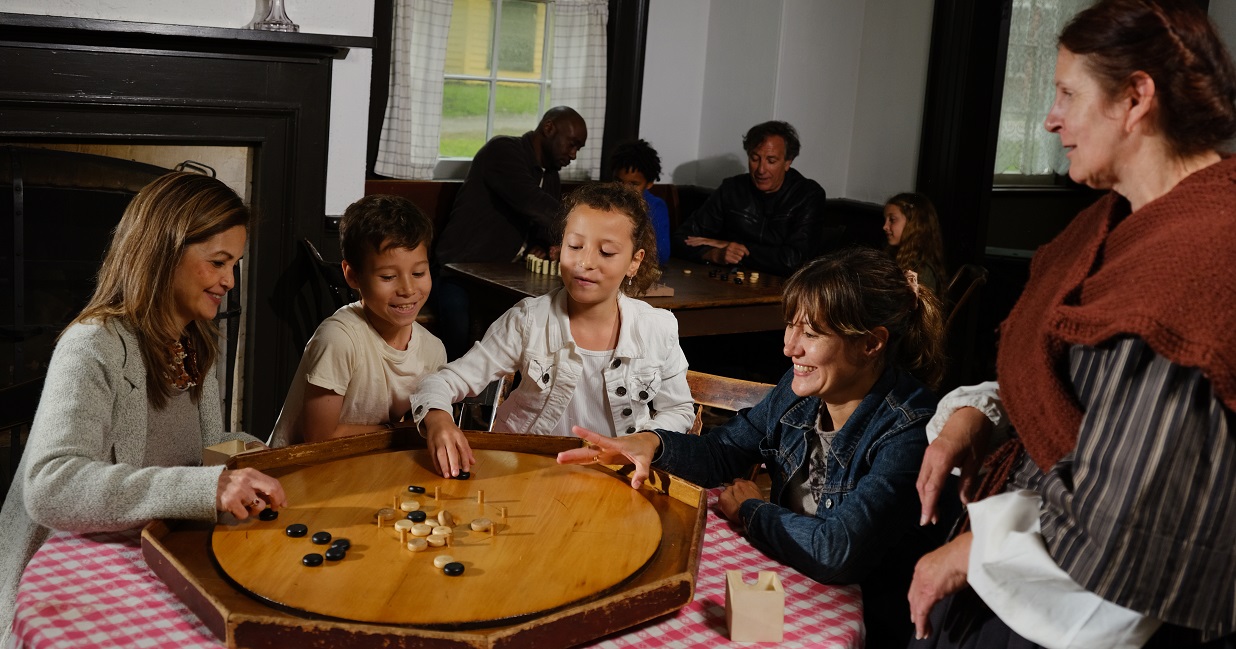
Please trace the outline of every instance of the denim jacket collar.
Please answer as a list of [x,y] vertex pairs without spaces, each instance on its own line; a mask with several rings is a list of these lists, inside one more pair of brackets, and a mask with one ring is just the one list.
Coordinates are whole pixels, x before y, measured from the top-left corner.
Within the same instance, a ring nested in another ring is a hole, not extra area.
[[[866,430],[867,422],[879,409],[885,397],[892,389],[897,380],[897,371],[893,366],[888,366],[836,435],[829,451],[842,467],[848,467],[863,437],[862,431]],[[780,419],[780,424],[802,430],[804,436],[814,433],[823,403],[818,397],[810,397],[802,400],[790,408]],[[795,461],[795,466],[801,463],[801,457]],[[858,430],[858,434],[850,433]]]
[[[569,346],[573,352],[576,344],[570,332],[570,322],[567,307],[568,293],[562,286],[551,291],[551,315],[546,321],[546,335],[547,351],[554,355],[564,348]],[[614,354],[616,358],[630,359],[645,356],[641,352],[642,342],[639,338],[635,323],[636,316],[632,311],[634,299],[620,292],[617,297],[620,316],[620,330]]]

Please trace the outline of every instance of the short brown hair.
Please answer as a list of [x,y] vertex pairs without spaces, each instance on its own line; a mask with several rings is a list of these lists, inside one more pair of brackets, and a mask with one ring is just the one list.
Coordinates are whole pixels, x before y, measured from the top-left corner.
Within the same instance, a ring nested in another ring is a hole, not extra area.
[[633,297],[642,295],[662,276],[656,262],[657,254],[655,235],[645,200],[640,193],[622,183],[617,182],[599,183],[583,184],[566,196],[563,200],[554,234],[556,242],[561,243],[567,219],[576,206],[584,205],[599,210],[618,213],[627,217],[632,226],[633,251],[644,250],[644,258],[630,284],[623,282],[621,288],[624,293]]
[[425,213],[409,200],[400,196],[375,194],[365,196],[347,207],[339,224],[341,254],[351,267],[364,270],[368,258],[390,247],[404,248],[412,250],[422,244],[429,246],[433,235],[433,223]]
[[1111,98],[1127,88],[1133,74],[1141,70],[1153,79],[1160,108],[1155,123],[1178,155],[1192,155],[1216,148],[1236,135],[1236,72],[1227,51],[1208,18],[1193,0],[1103,0],[1077,14],[1061,33],[1059,45],[1080,56]]
[[908,283],[906,275],[890,257],[879,250],[855,246],[812,260],[794,273],[786,283],[783,292],[783,306],[786,322],[792,322],[801,314],[816,331],[832,331],[850,340],[868,334],[878,327],[883,327],[890,332],[883,356],[884,360],[912,373],[930,387],[936,388],[943,377],[945,358],[941,309],[936,297],[928,287],[920,286],[917,296]]

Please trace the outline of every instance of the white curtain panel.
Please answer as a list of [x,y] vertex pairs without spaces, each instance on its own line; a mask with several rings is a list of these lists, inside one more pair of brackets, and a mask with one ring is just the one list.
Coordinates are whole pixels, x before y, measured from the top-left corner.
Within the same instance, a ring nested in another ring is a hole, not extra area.
[[1013,0],[995,168],[995,174],[1043,175],[1067,172],[1067,161],[1057,136],[1046,131],[1043,124],[1054,99],[1054,79],[1058,35],[1076,13],[1093,4],[1093,0]]
[[582,116],[587,124],[588,134],[586,146],[579,153],[576,161],[561,171],[561,178],[571,180],[599,179],[606,100],[607,58],[606,54],[608,9],[608,0],[555,0],[553,6],[555,22],[551,78],[550,104],[570,106]]
[[442,110],[445,59],[453,4],[452,0],[395,0],[394,6],[390,89],[375,167],[377,174],[402,179],[431,179],[438,159],[440,126]]

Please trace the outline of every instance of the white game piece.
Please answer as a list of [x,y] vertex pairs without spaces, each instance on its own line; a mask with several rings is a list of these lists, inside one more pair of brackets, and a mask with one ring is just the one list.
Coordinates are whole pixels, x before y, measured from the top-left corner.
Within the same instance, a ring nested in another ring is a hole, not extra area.
[[426,537],[432,534],[432,526],[422,523],[417,524],[413,524],[410,530],[413,535],[419,537]]
[[410,539],[409,539],[406,545],[407,549],[413,552],[421,552],[428,549],[428,542],[423,538],[415,537]]
[[453,532],[452,528],[444,526],[434,526],[432,530],[431,534],[436,535],[447,536],[451,536]]
[[445,536],[434,534],[432,534],[425,539],[430,547],[441,547],[446,545],[447,537]]
[[400,509],[405,512],[409,512],[418,510],[422,507],[419,502],[415,500],[405,500],[400,505]]
[[405,518],[406,519],[400,519],[395,521],[394,526],[396,530],[407,530],[411,531],[413,527],[414,523],[412,521]]
[[472,530],[480,532],[488,531],[493,524],[491,520],[487,518],[478,518],[471,521],[470,526]]
[[443,554],[435,557],[433,561],[435,568],[442,569],[446,564],[454,562],[455,560],[452,556]]
[[437,519],[438,518],[439,525],[449,527],[454,527],[456,523],[454,518],[449,511],[444,509],[439,512]]

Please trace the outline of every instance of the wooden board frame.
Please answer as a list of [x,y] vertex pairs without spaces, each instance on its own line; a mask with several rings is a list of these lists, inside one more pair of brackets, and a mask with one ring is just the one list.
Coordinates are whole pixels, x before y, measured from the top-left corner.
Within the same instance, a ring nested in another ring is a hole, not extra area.
[[[142,552],[149,566],[227,647],[285,647],[290,646],[480,648],[567,647],[593,640],[674,611],[692,601],[703,536],[706,513],[706,496],[703,489],[669,474],[656,470],[640,491],[658,511],[663,531],[660,548],[646,567],[620,589],[548,614],[510,625],[463,631],[439,631],[408,627],[308,619],[268,607],[233,588],[212,564],[207,550],[213,523],[153,522],[142,533]],[[424,447],[424,440],[409,426],[346,438],[234,456],[228,467],[267,470],[324,462],[344,457]],[[575,438],[467,432],[472,448],[551,455],[583,444]],[[595,467],[620,479],[625,479],[622,469]]]

